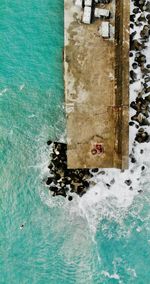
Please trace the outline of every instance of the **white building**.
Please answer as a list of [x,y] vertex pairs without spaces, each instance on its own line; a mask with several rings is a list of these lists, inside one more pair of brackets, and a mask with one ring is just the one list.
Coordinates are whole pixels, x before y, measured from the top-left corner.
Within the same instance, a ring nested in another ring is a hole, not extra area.
[[110,11],[106,9],[95,8],[94,15],[96,18],[105,17],[105,18],[109,18],[110,14]]
[[82,8],[82,0],[76,0],[75,2],[75,6]]
[[85,6],[87,6],[91,7],[92,5],[92,1],[94,0],[85,0],[84,3]]
[[84,9],[83,15],[82,22],[86,24],[90,24],[91,22],[91,14],[92,10],[91,7],[85,6]]
[[102,22],[101,27],[101,33],[102,37],[107,38],[111,37],[110,36],[110,26],[109,22]]

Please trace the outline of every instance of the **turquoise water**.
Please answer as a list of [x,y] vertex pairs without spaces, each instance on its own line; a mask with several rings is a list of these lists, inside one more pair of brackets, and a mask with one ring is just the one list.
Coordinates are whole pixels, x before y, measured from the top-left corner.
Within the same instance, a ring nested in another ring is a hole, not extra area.
[[[83,210],[81,214],[78,200],[71,205],[61,198],[53,200],[44,186],[42,180],[46,174],[48,151],[46,144],[47,139],[59,139],[65,132],[65,118],[63,106],[63,69],[62,62],[63,40],[63,0],[57,0],[13,0],[0,0],[0,37],[1,41],[0,48],[0,283],[5,284],[29,283],[44,284],[70,284],[128,283],[145,284],[149,283],[150,243],[149,201],[148,184],[144,184],[145,194],[137,197],[128,209],[117,209],[113,203],[110,209],[106,204],[107,215],[100,207],[97,217],[101,216],[95,227],[96,231],[91,230],[91,220]],[[20,229],[20,224],[24,224],[24,229]],[[136,228],[140,228],[139,233]]]

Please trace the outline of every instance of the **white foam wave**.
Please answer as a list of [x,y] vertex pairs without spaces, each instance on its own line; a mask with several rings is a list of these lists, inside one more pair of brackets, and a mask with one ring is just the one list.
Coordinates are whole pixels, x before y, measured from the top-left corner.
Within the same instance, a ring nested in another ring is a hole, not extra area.
[[25,85],[26,84],[22,84],[21,86],[20,84],[19,90],[22,91],[24,89]]
[[118,274],[117,273],[111,274],[110,273],[106,271],[102,271],[102,273],[104,276],[109,278],[110,279],[114,279],[119,280],[120,278]]
[[0,96],[1,96],[6,93],[8,89],[6,88],[0,91]]
[[[148,175],[150,163],[149,164],[148,153],[150,149],[150,145],[146,143],[142,144],[137,144],[134,155],[137,161],[136,164],[130,164],[129,169],[123,172],[117,169],[105,169],[105,174],[98,173],[91,179],[94,184],[85,195],[81,198],[74,194],[73,195],[73,199],[72,203],[60,196],[56,197],[52,197],[51,193],[45,189],[40,191],[40,195],[42,200],[47,206],[52,207],[60,207],[66,211],[66,215],[71,219],[76,216],[84,218],[91,232],[93,232],[93,241],[99,222],[104,218],[112,219],[121,224],[135,198],[140,193],[137,191],[143,190],[143,185],[146,180],[146,176]],[[41,170],[41,176],[46,178],[48,174],[48,169],[50,149],[46,148],[41,150],[41,159],[42,163],[40,164]],[[124,182],[127,180],[132,180],[131,188]],[[142,170],[140,166],[145,165],[145,174]],[[141,155],[141,149],[145,151]],[[110,189],[107,184],[111,184]],[[110,183],[113,181],[113,184]]]

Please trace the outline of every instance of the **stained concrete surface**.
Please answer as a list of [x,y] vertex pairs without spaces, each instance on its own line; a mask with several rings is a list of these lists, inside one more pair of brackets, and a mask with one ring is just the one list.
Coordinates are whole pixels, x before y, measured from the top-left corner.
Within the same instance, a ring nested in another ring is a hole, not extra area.
[[[110,21],[113,27],[115,27],[114,39],[104,39],[99,35],[98,28],[102,20],[96,20],[90,25],[86,25],[81,22],[82,11],[74,6],[73,0],[65,0],[65,6],[64,10],[65,20],[65,38],[64,61],[65,96],[67,119],[67,146],[68,144],[67,156],[68,168],[108,168],[113,167],[124,168],[128,168],[128,141],[129,137],[128,132],[128,76],[129,26],[129,1],[122,0],[122,2],[113,0],[109,5],[109,9],[113,12]],[[92,150],[96,144],[101,144],[104,151],[100,154],[93,155]]]

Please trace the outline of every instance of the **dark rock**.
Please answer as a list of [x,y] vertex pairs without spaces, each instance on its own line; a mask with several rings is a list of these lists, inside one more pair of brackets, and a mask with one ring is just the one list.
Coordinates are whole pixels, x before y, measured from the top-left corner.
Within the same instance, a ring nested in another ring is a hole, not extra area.
[[138,16],[138,21],[142,22],[146,22],[146,18],[144,14],[145,13],[141,13],[139,17]]
[[129,190],[131,190],[132,192],[133,188],[132,185],[131,187],[130,185]]
[[148,25],[144,25],[144,26],[140,33],[141,37],[147,41],[148,41],[149,37],[149,26]]
[[136,163],[136,161],[135,157],[132,157],[131,159],[131,163]]
[[147,89],[146,87],[145,93],[149,93],[150,91],[150,87],[148,87]]
[[141,127],[136,135],[135,140],[136,141],[139,143],[149,142],[149,136],[147,132],[143,130],[145,129],[142,128]]
[[48,140],[47,143],[47,145],[51,145],[53,142],[50,140]]
[[129,56],[132,57],[133,55],[132,51],[131,53],[130,51]]
[[133,69],[137,69],[138,65],[137,63],[133,63],[132,65]]
[[136,26],[141,27],[142,25],[142,23],[137,19],[135,23]]
[[132,22],[130,25],[130,28],[134,29],[132,28],[134,28],[134,24]]
[[149,95],[145,97],[145,99],[149,104],[150,102],[150,95]]
[[129,180],[125,180],[125,183],[129,186],[130,186],[132,182],[129,178]]
[[51,170],[55,167],[53,165],[52,162],[49,166],[48,164],[48,168]]
[[53,196],[60,195],[64,197],[68,196],[67,195],[65,189],[61,188],[63,189],[59,189],[59,190],[54,192]]
[[74,184],[70,184],[70,186],[71,190],[69,191],[73,192],[77,191],[75,190],[76,188]]
[[139,123],[140,126],[149,125],[149,121],[148,120],[145,116],[144,118],[144,115],[140,114],[140,112],[137,112],[136,115],[132,116],[131,119],[132,120],[133,120]]
[[141,70],[142,74],[143,77],[148,76],[150,74],[150,70],[149,69],[144,67],[145,66],[141,66]]
[[81,197],[86,193],[85,189],[84,191],[83,191],[78,195]]
[[135,102],[133,100],[130,105],[130,107],[134,108],[133,109],[137,110],[137,106]]
[[71,178],[69,177],[65,177],[63,180],[66,185],[69,185],[71,182]]
[[56,172],[55,175],[55,180],[57,180],[57,181],[61,179],[61,175]]
[[134,22],[135,18],[135,16],[136,15],[132,14],[130,16],[130,22]]
[[105,171],[100,171],[99,174],[105,175]]
[[146,83],[150,82],[150,76],[145,78],[144,79],[144,80]]
[[49,190],[55,192],[59,191],[57,190],[59,189],[55,186],[50,186]]
[[48,177],[48,178],[46,182],[47,185],[49,185],[53,182],[53,178],[52,177]]
[[[130,40],[133,40],[135,36],[137,33],[136,31],[135,31],[131,33],[130,36]],[[135,18],[135,15],[134,16]]]
[[111,186],[112,185],[115,183],[115,179],[113,178],[110,182]]
[[90,170],[94,173],[96,173],[100,170],[98,168],[94,168]]
[[84,186],[81,185],[77,187],[77,193],[80,195],[84,190],[85,189]]
[[89,182],[85,180],[86,181],[82,181],[83,186],[86,188],[90,187],[89,186]]
[[138,190],[138,193],[142,193],[144,191],[142,190]]
[[135,123],[132,121],[130,121],[129,124],[129,126],[133,126]]
[[71,201],[72,201],[73,197],[72,196],[68,196],[68,200]]
[[140,12],[140,9],[138,8],[134,8],[133,11],[134,14],[136,14]]
[[144,44],[139,42],[138,40],[131,40],[130,43],[130,50],[140,51],[144,48]]
[[135,61],[137,62],[140,67],[142,67],[142,65],[146,63],[146,56],[140,52],[138,52],[135,57]]
[[[48,178],[46,182],[47,185],[54,184],[54,186],[50,186],[49,189],[53,192],[53,196],[60,195],[61,195],[65,197],[68,195],[69,188],[70,188],[70,192],[74,192],[78,194],[81,196],[86,193],[90,185],[90,183],[89,179],[93,176],[89,169],[68,169],[67,166],[67,145],[63,143],[52,142],[52,152],[50,155],[51,159],[50,163],[48,167],[53,175],[53,176]],[[98,169],[93,170],[96,172],[97,170]]]
[[108,183],[106,183],[107,188],[110,189],[111,185]]
[[134,83],[137,79],[137,75],[132,69],[130,72],[130,76]]
[[141,168],[142,172],[145,168],[145,166],[142,166]]

